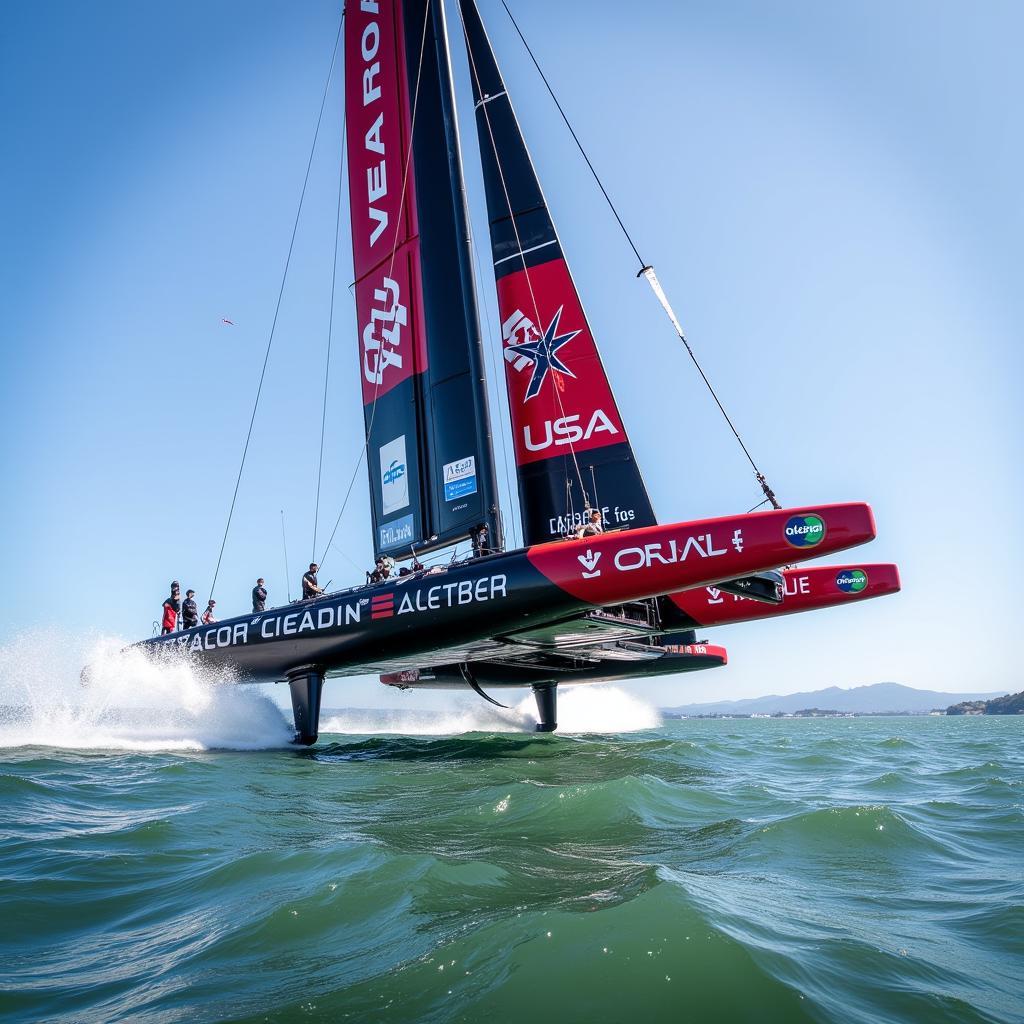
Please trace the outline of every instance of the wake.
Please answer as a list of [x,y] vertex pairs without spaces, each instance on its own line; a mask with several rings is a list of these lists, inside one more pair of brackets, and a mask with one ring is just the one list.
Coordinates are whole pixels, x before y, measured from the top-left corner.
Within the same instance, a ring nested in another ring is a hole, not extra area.
[[[183,751],[266,749],[289,746],[293,730],[280,709],[256,687],[229,685],[222,677],[206,676],[184,662],[155,663],[137,651],[122,653],[126,641],[108,637],[90,641],[53,632],[27,634],[0,648],[0,749],[37,746],[76,750]],[[92,672],[88,686],[81,685],[79,672],[88,663]]]
[[[458,708],[439,711],[416,710],[354,710],[324,715],[319,732],[361,735],[388,734],[427,736],[446,736],[480,732],[503,733],[533,732],[537,723],[536,706],[532,694],[528,693],[507,710],[488,705],[474,696],[475,704],[466,706],[462,697]],[[662,717],[655,707],[616,687],[595,685],[559,688],[558,729],[556,734],[615,733],[654,729],[662,726]],[[498,690],[495,695],[501,700],[503,691]],[[517,697],[521,692],[517,690],[511,693]]]
[[[288,715],[257,686],[233,685],[226,677],[206,674],[184,661],[155,662],[138,651],[124,651],[127,642],[119,638],[85,639],[50,630],[25,634],[0,648],[0,750],[27,747],[138,752],[277,749],[289,747],[294,733]],[[446,736],[474,733],[533,733],[537,720],[534,696],[515,689],[510,696],[519,702],[506,710],[488,705],[474,696],[452,694],[452,708],[436,711],[419,708],[325,712],[320,723],[320,734]],[[656,729],[663,723],[657,708],[614,686],[560,687],[558,717],[560,734],[617,733]],[[337,680],[327,689],[328,699],[345,695],[344,680]],[[90,666],[90,683],[83,687],[79,674],[86,663]]]

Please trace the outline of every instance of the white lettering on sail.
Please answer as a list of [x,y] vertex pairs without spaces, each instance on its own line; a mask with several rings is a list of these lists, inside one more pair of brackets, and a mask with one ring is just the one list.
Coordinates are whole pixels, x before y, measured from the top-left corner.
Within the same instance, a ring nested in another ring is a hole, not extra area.
[[385,276],[382,287],[374,290],[375,305],[370,312],[370,321],[364,326],[362,334],[364,353],[363,363],[365,379],[371,384],[379,385],[383,382],[384,372],[389,365],[402,369],[403,357],[401,351],[401,328],[407,325],[408,314],[406,306],[401,303],[399,283]]
[[620,432],[601,409],[595,409],[585,429],[580,424],[580,414],[575,414],[543,423],[543,436],[536,440],[532,435],[530,423],[523,426],[524,446],[531,451],[541,451],[549,447],[571,445],[590,439],[595,434],[603,431],[614,435]]
[[[505,346],[515,345],[537,340],[541,336],[533,321],[517,308],[502,324],[502,333]],[[531,360],[520,353],[510,351],[506,348],[504,352],[505,359],[511,364],[516,371],[521,371],[531,364]]]
[[[364,137],[364,146],[367,151],[381,156],[380,162],[367,166],[367,186],[368,216],[373,225],[370,235],[370,247],[374,245],[388,225],[388,214],[387,209],[373,205],[386,198],[388,191],[384,144],[382,134],[384,115],[382,111]],[[371,21],[364,27],[360,42],[362,58],[367,64],[362,77],[362,97],[363,107],[381,100],[382,92],[380,84],[373,81],[380,73],[380,62],[374,60],[380,47],[380,29],[377,21]],[[362,0],[359,10],[373,14],[378,14],[378,4],[369,0]]]
[[[373,81],[375,76],[379,74],[380,70],[380,62],[375,62],[363,71],[363,105],[366,106],[381,98],[381,87],[379,84],[375,85]],[[382,117],[378,122],[382,122]]]
[[376,56],[379,46],[380,38],[379,25],[375,22],[369,22],[364,29],[361,38],[361,50],[364,61],[370,61]]

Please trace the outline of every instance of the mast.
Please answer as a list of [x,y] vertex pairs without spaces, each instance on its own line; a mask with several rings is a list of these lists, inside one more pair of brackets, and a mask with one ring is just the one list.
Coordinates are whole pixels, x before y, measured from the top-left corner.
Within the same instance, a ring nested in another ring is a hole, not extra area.
[[485,187],[522,510],[525,542],[534,543],[555,539],[580,524],[587,509],[600,509],[607,528],[649,526],[657,521],[528,150],[474,0],[459,0],[468,50]]
[[486,525],[491,546],[501,545],[500,519],[483,368],[482,346],[470,258],[468,221],[442,0],[362,0],[349,6],[345,30],[347,146],[361,380],[375,553],[401,555],[453,544]]

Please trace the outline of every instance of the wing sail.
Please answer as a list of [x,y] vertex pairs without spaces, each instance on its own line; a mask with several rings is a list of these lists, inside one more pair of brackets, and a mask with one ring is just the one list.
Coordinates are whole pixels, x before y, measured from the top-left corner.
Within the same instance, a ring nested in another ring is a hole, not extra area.
[[496,494],[476,299],[471,276],[464,191],[443,6],[438,0],[365,0],[348,8],[345,33],[347,149],[360,366],[375,551],[380,553],[439,547],[467,537],[475,527],[485,523],[498,538]]
[[558,538],[580,523],[587,507],[602,509],[606,527],[654,526],[656,519],[596,345],[491,46],[473,0],[460,0],[473,88],[503,340],[504,360],[526,543],[538,543]]

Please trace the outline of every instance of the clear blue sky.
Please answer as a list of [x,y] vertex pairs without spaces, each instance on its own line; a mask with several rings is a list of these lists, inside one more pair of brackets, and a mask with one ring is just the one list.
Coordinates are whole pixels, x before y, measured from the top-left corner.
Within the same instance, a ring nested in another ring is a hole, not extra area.
[[[632,686],[660,704],[885,680],[949,689],[1021,688],[1014,646],[1021,568],[1022,205],[1024,68],[1019,52],[1024,10],[1014,3],[647,3],[516,1],[513,6],[647,260],[654,263],[699,355],[786,505],[861,498],[874,503],[880,538],[858,557],[901,563],[905,592],[863,606],[716,631],[733,661],[719,672]],[[212,577],[339,15],[339,2],[43,2],[8,5],[0,46],[4,155],[0,165],[0,333],[4,365],[0,377],[0,634],[56,627],[73,643],[86,634],[147,635],[172,576],[205,595]],[[663,317],[495,0],[482,7],[659,514],[665,521],[744,511],[759,498],[750,473]],[[277,602],[286,598],[279,511],[286,510],[292,586],[310,555],[341,119],[340,78],[332,89],[254,438],[217,591],[223,613],[244,609],[254,576],[264,575]],[[353,304],[344,287],[337,308],[322,520],[333,523],[362,441]],[[353,583],[371,550],[363,469],[322,578]],[[452,34],[475,230],[486,238],[463,48]],[[396,699],[373,680],[333,684],[327,704],[365,706]],[[348,232],[342,235],[339,281],[351,280]],[[482,296],[493,338],[493,281]]]

